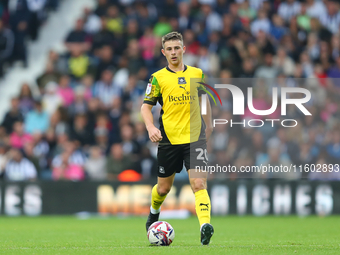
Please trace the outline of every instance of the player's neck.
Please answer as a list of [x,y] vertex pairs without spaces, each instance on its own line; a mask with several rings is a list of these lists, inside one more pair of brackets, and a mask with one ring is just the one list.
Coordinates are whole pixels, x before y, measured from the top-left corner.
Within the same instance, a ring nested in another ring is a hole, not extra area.
[[169,69],[175,72],[182,71],[185,69],[184,64],[182,63],[176,66],[169,63],[168,66]]

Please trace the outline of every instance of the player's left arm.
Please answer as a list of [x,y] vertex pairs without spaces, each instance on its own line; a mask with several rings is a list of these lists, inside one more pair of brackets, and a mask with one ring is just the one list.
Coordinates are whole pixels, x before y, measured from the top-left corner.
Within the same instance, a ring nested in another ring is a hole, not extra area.
[[[206,140],[208,141],[211,135],[213,130],[212,117],[212,113],[211,108],[210,101],[208,98],[206,101],[207,105],[206,109],[207,109],[206,115],[202,115],[204,121],[206,125],[205,134],[206,132]],[[202,99],[203,98],[199,97],[200,101],[200,106],[202,109]]]

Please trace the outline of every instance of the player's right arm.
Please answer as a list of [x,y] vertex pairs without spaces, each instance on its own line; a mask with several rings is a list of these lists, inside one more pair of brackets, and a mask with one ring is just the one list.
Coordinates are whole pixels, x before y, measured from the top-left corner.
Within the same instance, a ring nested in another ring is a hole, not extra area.
[[157,128],[154,125],[153,115],[151,110],[153,106],[157,104],[157,102],[161,96],[159,86],[157,80],[154,76],[151,76],[151,77],[147,86],[147,87],[143,104],[141,108],[141,114],[142,116],[148,132],[150,140],[153,142],[158,142],[162,140],[162,138],[161,131]]
[[153,125],[153,115],[151,111],[153,106],[145,103],[144,102],[141,108],[141,113],[149,135],[150,140],[153,142],[158,142],[162,140],[161,131]]

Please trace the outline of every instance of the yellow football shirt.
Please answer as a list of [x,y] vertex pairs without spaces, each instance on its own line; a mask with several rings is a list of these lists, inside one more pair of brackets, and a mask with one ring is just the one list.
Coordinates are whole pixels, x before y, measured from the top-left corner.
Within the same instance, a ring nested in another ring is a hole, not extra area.
[[201,69],[185,65],[184,70],[182,71],[175,72],[167,67],[160,70],[152,74],[147,87],[144,100],[145,104],[156,105],[158,101],[162,107],[159,123],[160,123],[160,128],[163,138],[160,144],[171,144],[175,145],[182,144],[191,143],[196,141],[205,139],[205,124],[200,113],[199,96],[205,92],[199,88],[203,86],[197,82],[199,81],[203,81],[204,75]]

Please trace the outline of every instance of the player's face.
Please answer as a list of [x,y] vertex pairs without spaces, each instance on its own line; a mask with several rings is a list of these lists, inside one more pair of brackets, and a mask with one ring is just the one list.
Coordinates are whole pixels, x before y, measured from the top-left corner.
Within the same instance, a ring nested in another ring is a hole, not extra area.
[[162,52],[164,56],[165,56],[169,64],[175,66],[179,66],[181,63],[182,65],[183,54],[185,51],[185,46],[183,46],[181,41],[179,40],[172,40],[164,43],[164,49],[162,49]]

